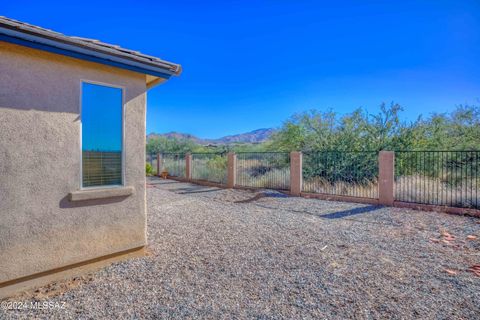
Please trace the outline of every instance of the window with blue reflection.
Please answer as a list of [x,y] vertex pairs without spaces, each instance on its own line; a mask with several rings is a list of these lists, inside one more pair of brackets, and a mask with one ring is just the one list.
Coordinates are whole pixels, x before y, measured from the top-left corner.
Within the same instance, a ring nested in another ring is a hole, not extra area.
[[116,185],[122,185],[122,151],[123,133],[122,135],[123,106],[122,89],[113,87],[83,82],[82,85],[81,115],[82,131],[82,187],[90,187]]

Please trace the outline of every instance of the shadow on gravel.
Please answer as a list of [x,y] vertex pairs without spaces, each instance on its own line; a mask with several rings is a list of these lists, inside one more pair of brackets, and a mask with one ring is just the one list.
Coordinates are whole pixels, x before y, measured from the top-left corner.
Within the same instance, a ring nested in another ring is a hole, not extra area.
[[248,199],[236,201],[233,203],[249,203],[253,202],[262,198],[268,197],[275,198],[284,198],[288,197],[288,195],[280,193],[281,192],[270,192],[266,191],[268,192],[262,192],[257,194],[253,197]]
[[174,184],[183,183],[178,181],[173,181],[169,180],[171,181],[161,181],[157,182],[147,181],[148,184],[155,185],[159,185]]
[[328,214],[322,215],[318,215],[318,217],[328,219],[340,219],[346,217],[357,215],[359,214],[370,213],[377,210],[381,209],[383,207],[377,206],[368,206],[364,207],[361,207],[348,210],[333,212]]
[[197,191],[208,190],[216,190],[218,189],[209,187],[201,186],[188,186],[186,187],[181,187],[175,188],[175,187],[168,189],[166,189],[167,191],[176,193],[183,192]]
[[195,190],[190,190],[179,192],[176,193],[179,194],[190,194],[199,193],[214,192],[222,190],[220,189],[204,189],[198,190],[193,189]]
[[[362,207],[341,211],[334,212],[325,214],[321,214],[314,212],[310,212],[305,210],[301,210],[287,209],[283,208],[280,210],[283,210],[295,213],[306,214],[317,218],[324,219],[342,219],[360,222],[364,223],[379,224],[398,227],[401,227],[401,225],[397,224],[378,222],[376,221],[371,221],[359,220],[351,217],[359,214],[370,213],[374,211],[384,208],[380,206],[368,206],[366,207]],[[257,203],[254,205],[267,209],[277,210],[281,208],[277,207],[274,207],[263,205]]]

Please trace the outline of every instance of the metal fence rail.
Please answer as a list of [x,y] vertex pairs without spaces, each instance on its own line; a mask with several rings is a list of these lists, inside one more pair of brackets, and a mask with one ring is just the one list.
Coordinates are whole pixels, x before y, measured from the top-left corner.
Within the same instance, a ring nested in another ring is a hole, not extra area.
[[259,188],[266,188],[284,190],[288,190],[290,187],[290,155],[286,152],[242,152],[237,153],[236,174],[236,183],[238,186]]
[[405,202],[436,205],[443,205],[452,207],[473,208],[480,209],[480,195],[479,191],[480,183],[480,151],[395,151],[395,188],[396,200]]
[[179,153],[164,153],[160,155],[161,162],[160,167],[160,172],[167,171],[169,176],[185,178],[186,174],[186,169],[185,154]]
[[[303,182],[295,180],[297,184],[293,185],[290,179],[290,169],[291,163],[290,154],[286,152],[236,152],[236,164],[234,170],[237,187],[266,188],[282,190],[294,190],[296,195],[300,187],[302,192],[385,200],[389,199],[387,205],[394,205],[390,197],[393,191],[395,201],[428,205],[480,209],[480,151],[395,151],[395,157],[383,157],[376,151],[320,151],[303,153],[302,170]],[[226,153],[191,153],[190,171],[192,180],[207,181],[227,185],[227,180],[231,178],[228,185],[233,186],[233,178],[228,176],[228,158],[235,160],[235,155],[228,157]],[[91,186],[102,184],[121,184],[121,155],[98,155],[90,153],[83,156],[84,185]],[[172,176],[186,178],[186,154],[170,153],[163,153],[160,168],[167,171]],[[379,190],[379,161],[381,161],[384,175],[382,190]],[[148,155],[147,160],[156,169],[156,156]],[[395,163],[394,172],[390,170]]]
[[192,153],[192,170],[191,174],[193,180],[200,180],[224,184],[228,183],[227,182],[227,158],[226,153]]
[[363,151],[359,152],[329,151],[321,152],[309,152],[303,154],[303,186],[302,190],[306,192],[348,196],[378,199],[378,152]]

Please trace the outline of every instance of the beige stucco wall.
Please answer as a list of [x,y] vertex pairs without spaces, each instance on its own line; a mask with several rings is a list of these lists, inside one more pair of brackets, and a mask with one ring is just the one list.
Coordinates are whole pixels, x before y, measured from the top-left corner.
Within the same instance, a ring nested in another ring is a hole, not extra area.
[[[146,239],[145,176],[144,172],[145,114],[145,75],[5,43],[0,41],[0,283],[145,245]],[[79,112],[81,80],[90,80],[125,87],[125,185],[135,187],[135,194],[127,197],[73,202],[68,201],[68,193],[79,190],[80,182],[80,127]]]

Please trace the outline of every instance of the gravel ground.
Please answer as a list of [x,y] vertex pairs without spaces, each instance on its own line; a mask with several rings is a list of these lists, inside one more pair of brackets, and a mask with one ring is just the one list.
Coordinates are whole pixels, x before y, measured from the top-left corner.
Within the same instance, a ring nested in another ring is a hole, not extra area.
[[480,239],[468,240],[469,235],[480,236],[480,219],[436,213],[289,197],[273,191],[257,191],[225,190],[166,180],[150,179],[147,195],[148,204],[149,256],[114,264],[98,272],[63,283],[54,284],[36,291],[33,295],[14,298],[15,301],[65,302],[65,309],[10,311],[0,311],[0,318],[56,318],[60,319],[139,318],[317,318],[340,319],[350,318],[367,319],[471,319],[480,317],[480,278],[467,269],[480,262]]

